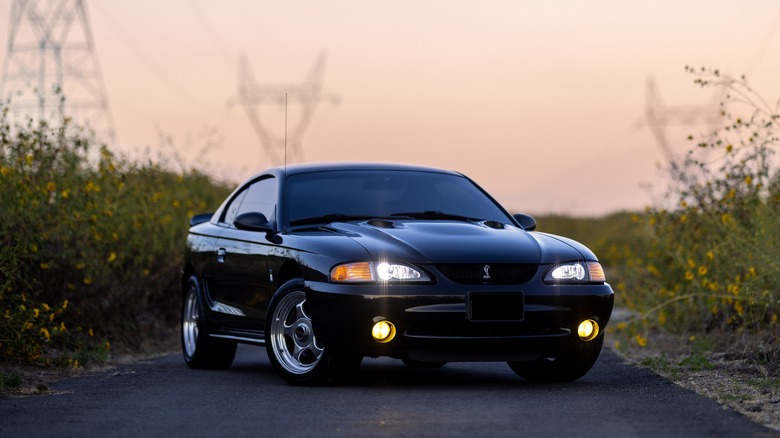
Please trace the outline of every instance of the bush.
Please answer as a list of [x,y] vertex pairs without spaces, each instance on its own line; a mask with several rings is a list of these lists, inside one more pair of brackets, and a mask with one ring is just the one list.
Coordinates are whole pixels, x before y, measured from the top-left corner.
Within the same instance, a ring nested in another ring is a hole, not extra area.
[[0,122],[0,181],[4,189],[0,195],[4,218],[0,226],[0,358],[35,361],[66,357],[73,362],[105,357],[111,343],[132,349],[141,346],[178,319],[180,297],[178,279],[189,217],[194,214],[215,209],[228,191],[197,171],[176,172],[152,161],[134,163],[114,154],[84,131],[65,122],[61,128],[51,128],[45,122],[11,127],[5,111]]
[[[701,139],[688,138],[694,145],[682,162],[672,163],[670,168],[673,184],[666,198],[672,208],[651,208],[645,222],[651,231],[650,244],[645,253],[626,259],[624,276],[628,307],[636,311],[646,325],[675,333],[722,333],[721,340],[744,342],[745,337],[755,338],[755,343],[744,351],[770,362],[775,370],[780,370],[780,324],[777,319],[780,313],[780,249],[777,243],[777,231],[780,227],[780,176],[774,156],[777,140],[778,108],[767,105],[749,86],[745,78],[735,79],[707,69],[697,70],[688,69],[695,77],[695,83],[703,87],[718,86],[728,90],[721,107],[723,126]],[[638,343],[647,340],[641,336],[637,336]]]

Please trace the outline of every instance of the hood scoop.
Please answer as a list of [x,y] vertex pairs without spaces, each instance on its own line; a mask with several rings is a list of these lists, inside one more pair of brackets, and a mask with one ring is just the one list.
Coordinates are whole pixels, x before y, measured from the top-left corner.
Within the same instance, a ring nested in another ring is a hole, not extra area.
[[372,220],[365,222],[369,225],[379,228],[396,228],[394,222],[388,220],[380,219],[372,219]]
[[506,227],[503,223],[496,221],[489,220],[482,223],[489,228],[496,229],[503,229]]

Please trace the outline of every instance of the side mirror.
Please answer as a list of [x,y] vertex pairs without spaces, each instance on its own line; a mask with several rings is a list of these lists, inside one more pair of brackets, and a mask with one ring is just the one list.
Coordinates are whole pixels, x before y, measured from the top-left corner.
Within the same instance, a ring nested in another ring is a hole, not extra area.
[[268,220],[262,213],[254,212],[250,212],[248,213],[244,213],[236,217],[234,224],[237,229],[247,231],[273,233],[275,232],[274,227],[270,224]]
[[536,221],[532,216],[524,214],[515,214],[513,216],[523,229],[527,231],[533,231],[536,229],[537,225]]
[[201,214],[197,214],[191,217],[189,223],[190,227],[209,221],[213,215],[213,213],[205,213]]

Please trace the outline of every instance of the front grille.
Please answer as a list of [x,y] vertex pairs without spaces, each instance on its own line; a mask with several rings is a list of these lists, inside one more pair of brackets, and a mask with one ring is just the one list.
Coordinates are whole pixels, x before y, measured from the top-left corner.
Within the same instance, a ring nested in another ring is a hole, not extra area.
[[502,285],[513,284],[522,284],[527,282],[535,275],[538,266],[534,264],[454,264],[435,264],[436,268],[446,277],[451,281],[461,284],[498,284]]

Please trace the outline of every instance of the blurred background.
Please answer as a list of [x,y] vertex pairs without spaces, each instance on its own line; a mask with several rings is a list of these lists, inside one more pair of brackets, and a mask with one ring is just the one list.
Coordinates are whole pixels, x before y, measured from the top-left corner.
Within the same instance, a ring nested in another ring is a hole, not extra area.
[[[430,165],[458,170],[472,177],[510,210],[530,213],[592,216],[647,207],[663,192],[666,175],[660,168],[690,147],[687,136],[707,133],[718,113],[718,90],[697,87],[684,66],[711,67],[735,76],[746,74],[752,86],[770,100],[780,95],[780,34],[780,4],[772,0],[623,2],[619,0],[534,2],[530,1],[462,1],[380,2],[351,0],[271,2],[243,0],[212,2],[202,0],[58,1],[21,2],[0,0],[4,98],[11,96],[15,115],[38,105],[31,94],[18,94],[23,86],[38,86],[59,74],[69,113],[78,118],[77,106],[95,104],[100,111],[91,120],[113,151],[140,157],[162,155],[234,185],[261,169],[285,163],[285,107],[288,162],[341,161],[384,161]],[[52,46],[62,42],[62,70],[58,74],[52,57],[41,67],[41,40]]]

